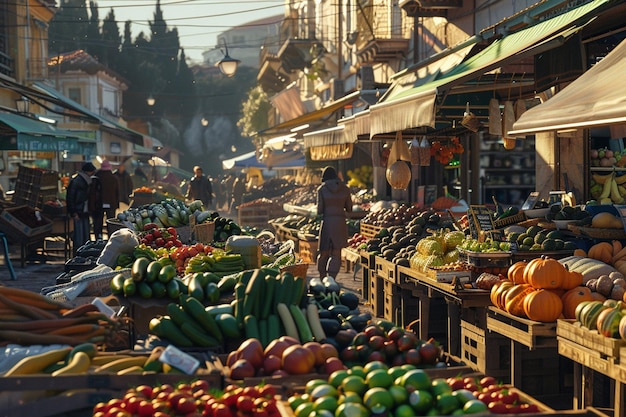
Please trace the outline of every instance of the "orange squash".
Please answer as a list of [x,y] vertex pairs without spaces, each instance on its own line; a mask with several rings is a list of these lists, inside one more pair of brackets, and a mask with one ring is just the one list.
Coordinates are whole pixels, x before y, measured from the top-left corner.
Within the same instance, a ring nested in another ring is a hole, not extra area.
[[563,314],[564,318],[568,319],[572,319],[576,318],[575,313],[576,308],[581,302],[586,301],[593,301],[594,299],[591,290],[587,287],[582,285],[569,290],[561,297],[563,305]]
[[524,277],[527,283],[538,289],[555,289],[560,288],[563,282],[565,275],[569,273],[559,261],[553,258],[542,256],[543,257],[531,261],[524,270]]
[[536,291],[533,287],[527,284],[520,284],[515,286],[508,290],[505,297],[504,310],[513,315],[520,317],[526,317],[523,306],[525,297],[531,292]]
[[524,270],[529,262],[523,261],[517,261],[510,266],[507,272],[508,279],[512,281],[516,284],[521,284],[525,283],[524,280]]
[[493,305],[499,308],[502,308],[500,301],[502,297],[502,293],[506,292],[506,290],[510,289],[514,285],[512,281],[506,280],[501,280],[496,283],[492,288],[490,294],[490,299]]
[[543,289],[537,289],[526,296],[523,305],[526,316],[531,320],[542,322],[554,322],[563,314],[563,304],[560,298],[553,292]]
[[570,290],[582,285],[583,283],[583,277],[582,273],[575,271],[571,271],[567,270],[567,273],[563,275],[563,279],[561,284],[561,288],[566,290]]

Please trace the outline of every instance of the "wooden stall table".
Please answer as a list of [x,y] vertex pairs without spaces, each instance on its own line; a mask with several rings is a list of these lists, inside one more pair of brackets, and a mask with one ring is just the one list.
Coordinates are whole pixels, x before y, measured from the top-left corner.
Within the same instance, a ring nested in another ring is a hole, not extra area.
[[626,378],[626,340],[604,337],[596,331],[592,331],[583,327],[574,320],[560,319],[557,322],[557,332],[558,354],[573,361],[573,409],[583,409],[594,406],[594,389],[598,384],[598,380],[594,381],[594,372],[611,379],[612,390],[609,394],[613,407],[613,416],[626,416],[625,390]]
[[461,337],[460,333],[462,317],[467,315],[467,310],[471,309],[473,314],[477,316],[476,320],[483,320],[480,316],[484,317],[486,308],[492,305],[490,299],[490,291],[479,289],[456,287],[451,283],[437,281],[429,276],[411,268],[398,266],[398,275],[403,288],[411,288],[415,296],[419,299],[418,312],[419,321],[418,326],[420,339],[428,336],[430,331],[430,309],[431,299],[438,298],[443,298],[447,306],[447,334],[448,352],[456,357],[461,357]]
[[543,323],[515,316],[491,305],[487,310],[487,330],[505,336],[510,342],[510,382],[515,386],[534,395],[557,395],[562,394],[563,383],[559,379],[565,377],[565,372],[559,367],[561,366],[557,349],[556,322]]

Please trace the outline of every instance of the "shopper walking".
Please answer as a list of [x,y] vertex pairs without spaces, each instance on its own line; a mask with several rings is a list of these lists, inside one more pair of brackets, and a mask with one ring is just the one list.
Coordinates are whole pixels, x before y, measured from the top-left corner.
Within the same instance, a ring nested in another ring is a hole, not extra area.
[[329,275],[334,278],[339,273],[341,266],[341,249],[347,246],[348,232],[346,220],[346,213],[352,211],[352,202],[350,190],[339,178],[336,171],[333,167],[328,166],[323,170],[321,186],[317,189],[317,214],[322,218],[319,232],[317,266],[320,278]]
[[102,161],[100,169],[95,174],[100,183],[100,196],[95,202],[93,213],[94,222],[93,226],[96,239],[103,239],[103,229],[104,221],[109,218],[115,218],[117,209],[119,208],[119,185],[117,177],[113,173],[111,163],[107,160]]
[[91,230],[90,225],[89,198],[92,181],[92,176],[96,173],[96,168],[92,163],[88,162],[83,165],[80,171],[73,176],[68,184],[66,196],[66,202],[68,214],[72,220],[73,224],[73,229],[72,238],[74,255],[77,249],[90,240],[90,234]]
[[133,191],[133,184],[131,176],[126,170],[126,166],[122,162],[114,172],[114,175],[118,178],[119,192],[119,201],[127,206],[130,204],[130,196]]
[[204,176],[202,168],[199,166],[194,166],[194,175],[190,180],[186,197],[186,199],[190,201],[197,200],[201,200],[205,209],[207,210],[212,208],[213,194],[213,189],[211,181],[208,177]]
[[243,196],[246,191],[246,174],[240,174],[238,178],[237,177],[233,183],[233,186],[231,194],[231,201],[229,211],[232,214],[236,214],[237,208],[243,201]]

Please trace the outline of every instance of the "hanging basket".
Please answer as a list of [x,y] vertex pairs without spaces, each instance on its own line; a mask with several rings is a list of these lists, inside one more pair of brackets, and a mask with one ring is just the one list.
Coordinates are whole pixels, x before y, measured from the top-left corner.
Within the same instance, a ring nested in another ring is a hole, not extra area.
[[409,148],[410,154],[410,160],[412,165],[420,165],[419,141],[415,138],[411,141]]
[[469,103],[466,104],[466,110],[462,120],[460,124],[469,130],[473,132],[478,132],[482,124],[481,123],[477,116],[474,115],[469,109]]
[[425,136],[421,140],[419,148],[419,166],[430,166],[431,154],[431,145],[429,141],[428,141]]

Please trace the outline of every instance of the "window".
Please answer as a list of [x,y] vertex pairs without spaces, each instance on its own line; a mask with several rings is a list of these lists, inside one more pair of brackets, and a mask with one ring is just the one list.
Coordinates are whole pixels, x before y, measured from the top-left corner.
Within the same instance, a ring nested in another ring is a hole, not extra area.
[[81,95],[81,88],[77,87],[73,87],[68,89],[68,98],[78,103],[78,104],[82,104]]

